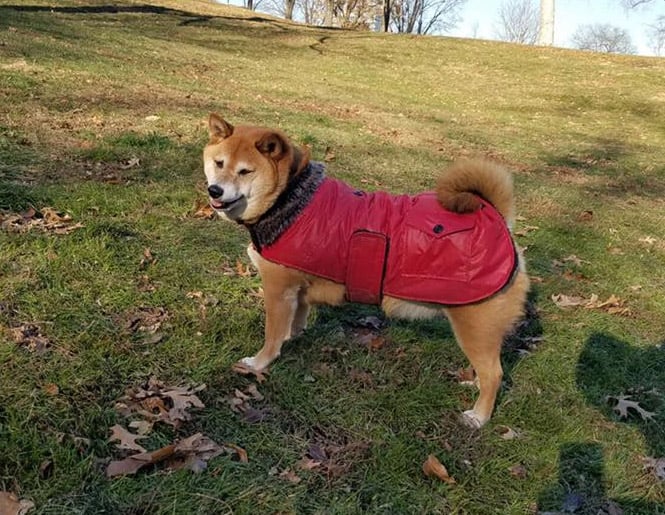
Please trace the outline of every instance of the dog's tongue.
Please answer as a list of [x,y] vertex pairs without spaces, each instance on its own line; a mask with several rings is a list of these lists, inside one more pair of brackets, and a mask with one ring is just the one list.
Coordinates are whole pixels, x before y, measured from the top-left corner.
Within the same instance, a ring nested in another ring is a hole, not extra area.
[[214,208],[217,209],[221,209],[224,207],[224,203],[218,199],[212,199],[211,197],[210,201],[210,205]]

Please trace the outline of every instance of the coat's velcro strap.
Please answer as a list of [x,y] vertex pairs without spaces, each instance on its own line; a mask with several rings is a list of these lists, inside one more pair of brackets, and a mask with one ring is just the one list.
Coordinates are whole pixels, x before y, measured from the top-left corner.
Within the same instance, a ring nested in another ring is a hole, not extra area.
[[369,304],[380,304],[382,295],[382,288],[388,248],[388,240],[385,234],[363,230],[359,230],[352,234],[350,242],[346,276],[346,296],[348,301]]

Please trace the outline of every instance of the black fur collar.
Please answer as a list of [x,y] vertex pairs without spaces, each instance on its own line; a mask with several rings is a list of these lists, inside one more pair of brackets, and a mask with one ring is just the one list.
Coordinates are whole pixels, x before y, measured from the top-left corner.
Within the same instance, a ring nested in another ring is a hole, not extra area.
[[292,178],[285,189],[278,197],[276,201],[260,218],[255,224],[247,225],[253,244],[259,253],[264,246],[270,245],[276,241],[279,237],[295,220],[309,202],[325,177],[325,166],[318,162],[310,162],[304,170]]

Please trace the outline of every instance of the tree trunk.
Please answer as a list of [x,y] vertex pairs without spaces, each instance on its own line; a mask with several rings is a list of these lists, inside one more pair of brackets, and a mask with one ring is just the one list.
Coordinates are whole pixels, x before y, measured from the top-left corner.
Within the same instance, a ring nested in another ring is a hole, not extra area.
[[554,41],[554,22],[555,0],[540,0],[540,27],[538,41],[538,45],[548,46],[552,46]]
[[390,24],[391,12],[392,7],[391,0],[383,0],[383,32],[388,32]]
[[290,20],[294,19],[293,18],[293,12],[295,4],[295,0],[285,0],[285,19]]
[[326,0],[325,5],[325,10],[323,22],[323,25],[329,27],[333,26],[333,18],[334,14],[335,0]]

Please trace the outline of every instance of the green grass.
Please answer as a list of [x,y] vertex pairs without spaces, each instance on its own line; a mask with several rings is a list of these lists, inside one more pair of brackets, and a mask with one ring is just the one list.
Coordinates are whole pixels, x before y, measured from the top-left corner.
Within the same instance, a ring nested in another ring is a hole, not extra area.
[[[665,208],[664,59],[604,55],[458,39],[401,36],[309,28],[202,1],[114,2],[115,10],[83,0],[14,2],[0,0],[0,211],[4,214],[52,206],[85,226],[69,234],[0,231],[0,489],[35,501],[37,513],[428,513],[515,514],[565,510],[594,515],[614,501],[627,514],[665,513],[665,485],[643,466],[642,457],[665,457],[665,299]],[[432,187],[438,171],[457,156],[484,155],[506,163],[515,173],[521,227],[539,227],[520,237],[534,281],[530,319],[504,350],[506,378],[493,420],[479,432],[461,426],[458,414],[471,405],[476,392],[459,384],[449,373],[467,365],[446,322],[390,323],[383,331],[389,343],[373,353],[353,341],[353,326],[376,309],[356,306],[318,310],[306,334],[289,343],[260,390],[271,417],[252,425],[230,410],[226,397],[252,382],[229,369],[238,358],[254,353],[262,343],[263,311],[253,294],[260,285],[258,278],[227,275],[238,259],[245,262],[246,232],[232,224],[193,217],[195,202],[204,198],[201,151],[206,139],[205,118],[215,109],[232,122],[278,126],[311,149],[316,160],[333,151],[328,173],[365,188],[411,193]],[[201,396],[206,406],[178,431],[158,426],[149,441],[152,449],[200,430],[217,442],[237,443],[248,451],[249,464],[218,456],[201,475],[150,469],[122,479],[105,479],[104,464],[121,455],[107,440],[111,425],[125,422],[112,408],[125,391],[153,376],[173,385],[207,383]],[[621,298],[630,314],[556,307],[549,297],[556,294]],[[337,474],[298,470],[296,464],[313,444],[341,449]],[[166,309],[159,343],[128,328],[128,322],[140,308]],[[656,415],[652,422],[619,419],[604,398],[628,393]],[[52,346],[45,354],[33,353],[15,342],[9,329],[35,323]],[[446,465],[458,484],[449,486],[422,476],[421,465],[431,452]],[[294,485],[274,473],[293,468],[303,480]],[[502,424],[517,430],[520,438],[504,441],[497,430]],[[218,300],[206,306],[186,295],[197,290]],[[508,470],[517,463],[526,466],[526,478],[513,477]],[[156,261],[141,265],[144,249],[149,248]],[[537,337],[527,356],[516,351]],[[57,396],[44,391],[49,383],[59,386]],[[583,261],[557,264],[572,254]]]

